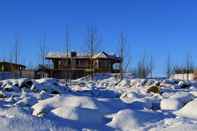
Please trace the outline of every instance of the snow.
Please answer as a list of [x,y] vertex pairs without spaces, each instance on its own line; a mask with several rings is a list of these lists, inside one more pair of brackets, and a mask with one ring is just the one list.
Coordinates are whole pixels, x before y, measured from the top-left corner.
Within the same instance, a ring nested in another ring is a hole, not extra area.
[[197,119],[197,111],[195,110],[197,107],[197,99],[194,100],[185,105],[183,108],[176,112],[177,115],[183,117],[192,118],[193,119]]
[[165,99],[161,100],[161,109],[164,110],[177,110],[183,107],[184,105],[185,104],[192,100],[193,98],[191,94],[187,92],[179,92],[177,93],[176,93],[167,99]]
[[[11,79],[0,81],[0,130],[7,131],[23,131],[27,130],[34,131],[42,130],[59,131],[75,130],[92,131],[103,130],[112,131],[116,130],[121,131],[165,131],[170,130],[179,131],[183,130],[196,131],[197,127],[197,113],[194,108],[197,108],[197,81],[184,81],[160,79],[140,79],[134,78],[129,74],[125,74],[123,80],[119,80],[116,74],[111,74],[99,74],[95,76],[95,80],[93,81],[86,77],[74,80],[67,86],[57,79],[49,78],[36,80],[28,79]],[[152,86],[159,85],[160,93],[148,93],[147,89]]]
[[182,103],[179,101],[175,99],[166,99],[162,100],[160,105],[162,110],[177,110],[181,108],[182,106],[183,108],[183,103]]
[[42,100],[40,101],[31,108],[34,109],[33,115],[38,115],[43,112],[46,113],[51,110],[59,107],[79,107],[91,109],[95,109],[97,108],[95,103],[88,97],[84,97],[76,96],[67,95],[65,96],[55,96],[51,98],[45,99],[47,100]]
[[[49,52],[46,57],[49,58],[66,58],[71,56],[71,54],[64,53],[58,52]],[[108,54],[105,52],[98,52],[100,53],[95,53],[93,56],[93,58],[113,58],[111,59],[115,58],[119,58],[115,55],[113,54]],[[77,56],[80,57],[88,57],[91,55],[88,53],[77,53]]]
[[81,125],[79,126],[84,127],[90,125],[94,127],[99,126],[97,127],[102,126],[103,123],[104,125],[104,118],[102,114],[98,111],[93,109],[83,108],[77,107],[79,108],[73,107],[70,107],[66,108],[59,108],[52,110],[52,114],[53,113],[57,116],[64,119],[72,121],[76,121],[76,123],[80,123]]
[[115,114],[112,120],[108,125],[109,126],[113,128],[125,131],[130,131],[132,129],[134,131],[144,130],[142,129],[142,127],[148,125],[146,124],[151,123],[159,121],[166,117],[162,113],[156,112],[151,112],[139,111],[128,109],[127,109],[119,111],[116,115]]
[[193,120],[189,119],[181,118],[166,118],[166,119],[158,123],[158,125],[149,129],[149,131],[196,131],[197,127],[197,122]]

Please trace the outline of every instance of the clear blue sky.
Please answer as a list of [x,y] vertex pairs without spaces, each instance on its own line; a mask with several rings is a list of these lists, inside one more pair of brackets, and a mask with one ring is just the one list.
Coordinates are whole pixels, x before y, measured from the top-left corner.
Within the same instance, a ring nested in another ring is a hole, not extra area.
[[145,50],[147,55],[152,55],[155,60],[155,74],[162,74],[168,52],[170,53],[175,63],[182,63],[184,60],[187,52],[191,52],[196,63],[197,63],[197,55],[196,51],[197,47],[197,0],[5,0],[1,0],[0,3],[0,58],[8,58],[13,45],[16,33],[20,34],[21,44],[22,49],[21,54],[22,60],[21,62],[26,64],[30,63],[35,64],[39,62],[38,54],[39,52],[39,43],[45,31],[47,35],[47,45],[50,51],[63,51],[64,45],[64,40],[65,26],[68,25],[71,33],[72,47],[73,50],[81,50],[85,41],[85,36],[87,25],[96,25],[102,37],[102,47],[105,51],[114,52],[117,50],[117,41],[119,33],[123,31],[127,34],[128,42],[128,56],[132,56],[132,66],[134,66]]

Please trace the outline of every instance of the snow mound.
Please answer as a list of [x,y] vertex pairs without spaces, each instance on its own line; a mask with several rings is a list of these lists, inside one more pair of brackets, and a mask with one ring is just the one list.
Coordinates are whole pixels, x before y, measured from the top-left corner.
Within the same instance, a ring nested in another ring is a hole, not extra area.
[[[124,76],[123,80],[118,79],[118,74],[100,74],[95,76],[95,80],[93,81],[86,78],[75,80],[65,86],[65,81],[49,78],[36,80],[28,79],[15,79],[0,81],[0,130],[6,131],[15,130],[25,131],[23,130],[38,131],[40,130],[45,131],[54,131],[81,130],[85,131],[102,130],[110,131],[114,130],[127,131],[141,131],[174,130],[179,130],[188,129],[195,130],[197,126],[197,113],[194,108],[197,108],[197,100],[192,100],[197,97],[197,85],[195,81],[182,82],[157,78],[143,79],[132,78]],[[155,85],[158,86],[161,92],[160,94],[151,93],[147,93],[148,88]]]
[[36,80],[29,79],[25,78],[20,78],[22,79],[13,79],[5,80],[1,81],[1,85],[0,86],[3,91],[10,92],[19,92],[23,90],[28,91],[34,92],[38,92],[45,91],[50,94],[58,94],[65,93],[67,92],[67,88],[64,86],[60,85],[60,82],[59,84],[58,80],[50,78],[50,79],[48,78]]
[[192,100],[193,98],[191,94],[187,92],[178,92],[168,98],[166,99],[161,100],[160,106],[162,110],[177,110],[181,108],[188,102]]
[[125,93],[120,96],[120,99],[127,103],[131,103],[137,99],[142,98],[143,98],[143,96],[136,92],[128,92],[130,93]]
[[0,122],[1,120],[0,129],[2,131],[38,131],[65,131],[70,130],[74,131],[75,130],[70,127],[64,126],[65,127],[58,126],[58,124],[51,121],[47,119],[42,119],[33,117],[29,114],[28,114],[22,109],[18,107],[12,107],[8,109],[4,109],[0,108]]
[[107,118],[106,115],[112,114],[117,112],[118,110],[126,108],[127,104],[121,102],[120,100],[103,98],[98,99],[90,97],[84,96],[65,95],[61,95],[61,96],[57,95],[57,96],[43,100],[40,101],[36,104],[32,106],[33,111],[33,115],[39,117],[48,117],[52,119],[56,119],[70,124],[80,129],[87,127],[97,129],[108,128],[110,128],[105,126],[106,122],[110,122],[110,118]]
[[57,116],[66,120],[76,121],[84,126],[84,125],[86,126],[91,125],[95,125],[93,126],[104,124],[104,117],[102,113],[97,110],[93,109],[82,108],[78,107],[79,108],[73,107],[67,107],[66,109],[63,107],[59,107],[61,108],[57,108],[53,110],[52,109],[52,113]]
[[184,104],[179,101],[180,100],[173,99],[163,99],[160,104],[160,108],[163,110],[176,110],[180,109],[183,105]]
[[44,100],[39,101],[38,103],[33,106],[32,107],[33,110],[34,108],[33,115],[38,116],[42,113],[46,113],[56,108],[63,107],[79,107],[91,109],[97,109],[97,107],[95,103],[88,97],[75,96],[69,95],[62,96],[56,95],[58,96],[55,96],[51,98]]
[[117,99],[109,99],[105,98],[99,99],[94,98],[85,96],[64,95],[57,95],[53,97],[43,100],[37,101],[39,102],[32,106],[34,116],[39,116],[44,113],[44,114],[48,113],[53,110],[59,108],[64,108],[65,110],[68,108],[81,108],[93,110],[100,110],[98,111],[105,114],[106,113],[115,112],[119,110],[127,107],[128,105],[122,102],[121,100]]
[[148,130],[151,131],[197,131],[197,126],[194,124],[186,124],[185,126],[185,122],[183,125],[179,125],[170,127],[160,128]]
[[131,131],[129,130],[136,131],[140,131],[144,129],[145,128],[141,128],[146,126],[146,124],[159,121],[165,118],[165,116],[161,113],[154,112],[136,111],[130,109],[120,110],[117,114],[114,115],[112,121],[106,125],[108,125],[108,126],[119,130],[122,131]]
[[121,101],[122,100],[116,99],[101,98],[99,99],[86,96],[65,95],[57,95],[53,97],[43,100],[38,101],[38,103],[32,106],[33,111],[33,115],[38,116],[39,116],[40,113],[45,113],[49,112],[54,109],[61,107],[65,108],[65,109],[69,107],[74,107],[79,108],[77,107],[88,109],[98,110],[101,112],[105,113],[119,111],[117,110],[122,109],[129,106]]
[[197,119],[197,111],[195,110],[197,107],[197,99],[194,100],[185,105],[183,108],[176,112],[176,115],[189,118],[196,119]]
[[34,86],[33,90],[39,91],[39,92],[44,90],[45,91],[48,93],[53,94],[59,94],[66,93],[68,89],[61,85],[60,84],[58,81],[58,80],[50,78],[44,78],[46,79],[42,79],[36,80],[36,84]]
[[163,119],[165,120],[158,122],[156,125],[158,126],[151,127],[150,126],[149,131],[196,131],[197,129],[197,121],[185,118],[175,117],[177,118],[171,118]]
[[193,96],[194,97],[196,98],[197,96],[197,91],[192,91],[190,92]]

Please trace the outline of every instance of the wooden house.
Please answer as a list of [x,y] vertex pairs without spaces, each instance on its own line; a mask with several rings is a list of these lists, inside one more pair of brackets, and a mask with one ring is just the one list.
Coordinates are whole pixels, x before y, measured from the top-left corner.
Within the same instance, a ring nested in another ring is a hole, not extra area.
[[2,61],[4,62],[0,62],[0,71],[3,72],[15,72],[24,70],[26,67],[23,65],[9,62]]
[[69,54],[50,53],[47,55],[46,59],[51,61],[53,65],[51,71],[50,72],[51,76],[49,77],[54,77],[60,79],[69,78],[74,79],[82,77],[90,73],[90,72],[99,73],[116,73],[120,72],[118,64],[119,65],[121,61],[121,58],[114,55],[106,54],[108,53],[104,52],[97,53],[92,56],[91,56],[87,54],[77,54],[77,52],[72,52],[68,55]]
[[22,74],[23,76],[23,71],[24,71],[26,67],[24,65],[8,62],[3,61],[1,62],[0,63],[0,80],[6,79],[19,78],[23,77]]

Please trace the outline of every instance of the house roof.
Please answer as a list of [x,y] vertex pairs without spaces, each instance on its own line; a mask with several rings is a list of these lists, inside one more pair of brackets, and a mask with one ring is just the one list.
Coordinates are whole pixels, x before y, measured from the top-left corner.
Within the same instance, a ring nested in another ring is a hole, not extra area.
[[120,59],[120,57],[115,56],[117,55],[112,55],[108,54],[105,52],[101,52],[96,54],[92,57],[95,59]]
[[0,61],[0,64],[4,64],[11,65],[20,66],[25,68],[26,66],[21,64],[11,63],[13,62]]
[[[111,59],[120,60],[120,57],[118,57],[115,55],[111,55],[105,52],[100,52],[95,54],[94,54],[92,58],[95,59]],[[69,58],[71,57],[70,53],[68,56],[66,53],[48,53],[46,57],[46,59],[64,59]],[[77,56],[74,58],[80,58],[78,59],[83,58],[90,58],[90,54],[86,53],[87,54],[77,53]]]
[[95,58],[109,58],[109,55],[108,54],[104,52],[101,52],[96,54],[92,57]]

